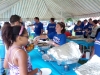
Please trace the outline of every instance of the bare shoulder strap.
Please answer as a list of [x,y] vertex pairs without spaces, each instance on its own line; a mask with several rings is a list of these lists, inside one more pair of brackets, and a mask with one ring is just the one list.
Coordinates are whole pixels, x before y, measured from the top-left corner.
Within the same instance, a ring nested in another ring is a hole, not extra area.
[[12,59],[12,63],[14,66],[14,61],[15,55],[18,54],[16,53],[22,49],[17,49],[14,54]]

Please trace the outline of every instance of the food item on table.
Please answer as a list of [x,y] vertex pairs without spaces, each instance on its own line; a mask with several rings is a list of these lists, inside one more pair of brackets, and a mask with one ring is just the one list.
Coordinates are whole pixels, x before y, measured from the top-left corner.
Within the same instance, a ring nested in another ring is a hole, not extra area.
[[38,46],[48,46],[50,44],[43,42],[45,43],[38,43]]
[[30,44],[25,47],[27,51],[30,51],[34,49],[34,44]]
[[74,39],[78,37],[75,36],[68,36],[69,39]]

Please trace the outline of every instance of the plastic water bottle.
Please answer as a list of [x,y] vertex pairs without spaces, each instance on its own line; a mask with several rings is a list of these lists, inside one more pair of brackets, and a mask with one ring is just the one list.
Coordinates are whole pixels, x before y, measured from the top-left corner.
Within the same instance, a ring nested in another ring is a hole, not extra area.
[[68,71],[69,70],[69,66],[67,65],[65,65],[64,68],[65,71]]
[[90,51],[86,52],[86,59],[90,59],[90,52],[88,52]]

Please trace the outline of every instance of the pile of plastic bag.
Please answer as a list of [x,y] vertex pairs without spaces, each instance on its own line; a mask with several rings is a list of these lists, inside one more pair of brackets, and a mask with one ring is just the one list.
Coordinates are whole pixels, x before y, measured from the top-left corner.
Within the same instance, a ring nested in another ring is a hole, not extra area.
[[48,50],[47,54],[51,55],[58,61],[63,61],[61,62],[66,61],[68,61],[66,62],[70,61],[68,64],[76,63],[82,55],[79,49],[79,45],[77,43],[70,41],[72,42],[69,42],[61,46],[56,47],[52,48],[49,50]]

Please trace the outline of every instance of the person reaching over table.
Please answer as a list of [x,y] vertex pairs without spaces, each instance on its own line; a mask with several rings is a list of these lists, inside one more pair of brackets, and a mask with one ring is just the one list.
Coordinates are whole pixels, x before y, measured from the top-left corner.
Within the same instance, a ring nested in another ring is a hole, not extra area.
[[36,69],[32,70],[32,66],[29,61],[28,56],[24,47],[23,49],[23,46],[27,45],[28,41],[28,35],[27,31],[24,27],[19,25],[15,26],[8,25],[4,25],[2,29],[2,37],[3,41],[5,44],[7,48],[7,52],[4,60],[4,68],[8,68],[7,69],[9,68],[10,72],[10,75],[33,75],[37,73],[38,71],[38,69]]
[[43,34],[43,24],[40,22],[38,17],[36,17],[34,18],[35,24],[34,23],[35,28],[34,31],[36,36],[41,36],[39,35]]
[[74,29],[75,35],[83,35],[82,29],[83,31],[83,29],[81,25],[81,21],[79,21],[78,20],[77,25],[75,25]]
[[66,30],[65,29],[65,24],[62,22],[58,22],[56,26],[56,32],[53,32],[47,35],[40,35],[40,39],[44,39],[48,38],[52,40],[53,41],[50,41],[48,42],[54,46],[58,46],[62,45],[66,43],[66,35],[64,34]]

